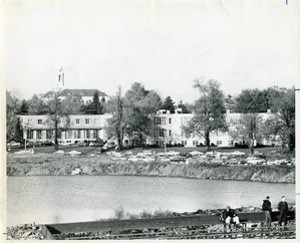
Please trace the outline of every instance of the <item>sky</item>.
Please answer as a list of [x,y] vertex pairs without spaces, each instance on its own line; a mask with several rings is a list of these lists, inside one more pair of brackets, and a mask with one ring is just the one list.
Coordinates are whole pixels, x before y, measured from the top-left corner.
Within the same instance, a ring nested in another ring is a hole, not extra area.
[[200,0],[196,1],[186,0],[143,0],[112,0],[108,1],[74,0],[41,0],[29,1],[12,0],[1,2],[2,11],[1,76],[8,90],[18,89],[24,98],[29,98],[36,93],[45,93],[53,88],[56,84],[59,67],[64,67],[66,88],[95,88],[113,96],[120,85],[125,93],[134,82],[141,82],[147,90],[156,90],[162,97],[171,96],[174,101],[192,102],[199,97],[199,92],[193,88],[193,80],[198,78],[205,81],[211,79],[218,80],[225,94],[235,95],[247,88],[257,88],[261,89],[276,85],[282,87],[300,86],[299,44],[300,36],[299,20],[300,0],[289,0],[287,6],[284,0],[256,0],[242,1]]

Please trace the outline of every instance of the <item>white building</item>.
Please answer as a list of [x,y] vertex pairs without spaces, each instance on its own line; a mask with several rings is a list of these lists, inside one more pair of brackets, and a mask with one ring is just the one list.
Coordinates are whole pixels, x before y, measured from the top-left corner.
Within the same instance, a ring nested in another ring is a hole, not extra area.
[[[154,123],[159,127],[155,132],[154,138],[149,138],[148,141],[157,145],[162,146],[165,142],[168,144],[181,144],[189,147],[193,147],[206,144],[204,138],[194,133],[190,135],[186,135],[182,127],[188,124],[189,121],[193,118],[194,114],[183,114],[180,109],[176,109],[174,114],[171,114],[170,111],[164,110],[159,110],[154,118]],[[242,145],[243,141],[235,140],[230,136],[230,132],[215,131],[210,134],[210,143],[217,146],[224,147],[228,147],[233,146],[237,143]],[[227,110],[226,116],[226,121],[229,127],[229,131],[235,130],[236,125],[240,124],[242,113],[235,113]],[[265,113],[258,113],[258,115],[263,122],[270,117],[275,115],[269,111]],[[266,139],[262,139],[259,141],[254,141],[254,144],[258,142],[266,145],[270,145],[273,143]]]
[[[58,141],[61,143],[73,143],[83,141],[94,141],[98,138],[105,140],[107,140],[107,136],[104,130],[104,127],[107,121],[112,115],[107,114],[102,115],[70,115],[70,116],[61,118],[61,119],[58,125],[59,130],[58,135]],[[53,141],[55,133],[54,122],[49,115],[21,115],[20,118],[21,125],[23,129],[23,138],[29,141],[39,142],[46,141]]]
[[53,98],[55,93],[57,93],[60,100],[64,100],[68,97],[72,97],[77,96],[75,97],[80,97],[84,103],[85,104],[86,104],[93,101],[93,97],[96,92],[97,92],[99,97],[99,101],[106,102],[106,101],[108,97],[105,93],[97,89],[74,89],[66,88],[65,85],[64,76],[65,78],[64,72],[62,67],[60,67],[59,70],[56,84],[53,88],[53,91],[50,91],[46,93],[46,94],[42,96],[42,100],[47,101]]
[[[158,126],[153,132],[153,136],[147,138],[147,144],[155,144],[162,147],[166,141],[167,144],[180,144],[189,147],[194,147],[206,144],[204,138],[196,134],[186,135],[183,128],[193,118],[194,114],[183,114],[180,109],[176,109],[174,114],[172,114],[166,110],[159,110],[153,118],[153,123]],[[111,118],[112,114],[104,114],[102,115],[72,115],[62,118],[59,124],[59,141],[65,143],[73,143],[81,141],[94,141],[98,138],[105,140],[109,140],[104,128],[107,123],[107,119]],[[20,117],[23,133],[23,138],[29,141],[53,141],[54,137],[54,123],[48,115],[24,115]],[[210,134],[210,142],[216,146],[225,147],[230,147],[235,145],[235,143],[242,144],[244,141],[235,140],[230,136],[230,132],[215,131]],[[241,119],[242,113],[233,113],[228,110],[226,114],[226,119],[230,131],[234,130],[236,125],[238,125]],[[258,114],[262,121],[275,115],[269,111],[267,112]],[[271,145],[273,141],[272,142],[265,139],[261,139],[258,141],[254,141],[266,145]],[[124,142],[126,144],[133,144],[125,135]]]
[[[58,92],[58,96],[60,100],[63,100],[67,98],[68,96],[71,97],[73,96],[80,97],[84,104],[88,104],[88,103],[93,101],[94,94],[97,92],[99,97],[99,101],[106,102],[106,101],[108,97],[105,93],[97,89],[63,89]],[[54,91],[50,91],[48,92],[41,98],[45,101],[47,101],[53,98],[54,96]]]

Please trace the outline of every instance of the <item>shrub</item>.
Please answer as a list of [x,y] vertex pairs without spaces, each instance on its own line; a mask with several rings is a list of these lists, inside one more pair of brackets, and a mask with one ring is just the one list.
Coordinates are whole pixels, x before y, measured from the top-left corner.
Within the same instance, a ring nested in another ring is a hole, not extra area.
[[115,218],[119,220],[124,218],[125,214],[124,208],[120,205],[119,207],[115,209]]

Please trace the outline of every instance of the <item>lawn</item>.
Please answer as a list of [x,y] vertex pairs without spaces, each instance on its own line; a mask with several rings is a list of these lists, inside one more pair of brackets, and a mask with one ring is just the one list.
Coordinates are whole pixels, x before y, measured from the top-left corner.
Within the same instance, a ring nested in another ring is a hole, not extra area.
[[[74,150],[81,152],[83,154],[91,154],[97,152],[99,152],[101,148],[97,147],[79,147],[75,145],[71,145],[73,146],[59,146],[59,150],[62,150],[66,152]],[[167,151],[172,151],[185,152],[187,153],[193,151],[207,152],[207,147],[169,147],[168,146]],[[237,150],[241,152],[243,152],[247,154],[250,154],[250,149],[246,148],[224,147],[212,147],[211,146],[210,151],[227,152],[232,152]],[[150,150],[156,152],[164,152],[164,148],[143,148],[139,147],[139,148],[124,149],[124,151],[131,151],[135,154],[145,150]],[[56,152],[54,146],[48,146],[44,147],[35,147],[34,150],[37,153],[52,153]],[[265,154],[272,152],[270,151],[275,151],[278,149],[275,147],[264,147],[260,148],[255,148],[255,151],[258,151]],[[14,152],[19,150],[21,149],[14,149],[10,152]],[[294,155],[291,156],[294,157]]]

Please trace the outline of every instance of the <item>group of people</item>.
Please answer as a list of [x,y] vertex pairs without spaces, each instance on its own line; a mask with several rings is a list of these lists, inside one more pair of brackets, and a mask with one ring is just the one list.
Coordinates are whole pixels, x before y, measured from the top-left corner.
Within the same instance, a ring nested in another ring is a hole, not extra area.
[[[224,223],[230,227],[232,224],[236,225],[240,225],[240,221],[239,217],[235,212],[235,211],[228,206],[227,206],[222,215],[221,214],[221,219]],[[282,196],[281,200],[278,204],[278,209],[279,213],[278,220],[278,225],[282,226],[282,223],[285,227],[287,224],[288,204],[287,204],[285,196]],[[265,222],[267,226],[271,226],[272,219],[271,216],[272,209],[271,205],[270,198],[268,195],[265,200],[263,200],[262,210],[264,211],[265,215]]]
[[[288,205],[289,204],[287,204],[285,196],[282,196],[281,200],[278,204],[278,206],[277,208],[279,212],[278,221],[278,225],[282,226],[282,222],[285,227],[287,224]],[[265,213],[265,222],[267,226],[270,226],[272,221],[271,215],[272,209],[271,205],[270,198],[268,195],[265,200],[263,202],[262,209]]]

